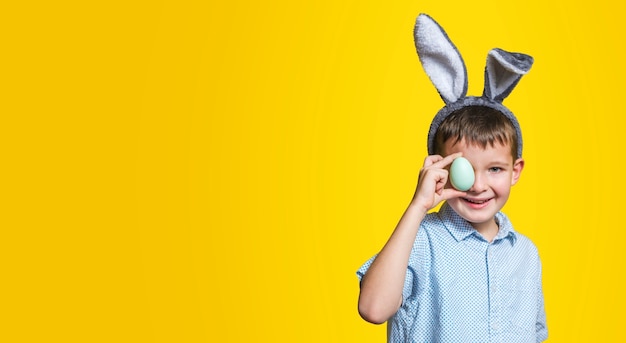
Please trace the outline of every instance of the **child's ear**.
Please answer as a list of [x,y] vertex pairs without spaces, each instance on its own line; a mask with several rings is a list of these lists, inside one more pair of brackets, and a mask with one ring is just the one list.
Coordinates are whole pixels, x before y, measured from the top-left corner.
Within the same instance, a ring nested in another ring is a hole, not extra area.
[[518,158],[518,159],[514,161],[513,166],[511,185],[515,185],[518,181],[521,175],[521,173],[524,167],[525,162],[522,158]]

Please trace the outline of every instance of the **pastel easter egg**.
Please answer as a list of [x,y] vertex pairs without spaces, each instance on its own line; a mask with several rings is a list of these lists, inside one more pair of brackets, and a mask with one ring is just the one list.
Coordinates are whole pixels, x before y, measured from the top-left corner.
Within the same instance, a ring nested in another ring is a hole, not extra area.
[[465,191],[469,190],[472,186],[475,180],[475,176],[473,168],[471,164],[467,159],[462,157],[457,157],[452,163],[450,167],[450,179],[452,186],[458,190]]

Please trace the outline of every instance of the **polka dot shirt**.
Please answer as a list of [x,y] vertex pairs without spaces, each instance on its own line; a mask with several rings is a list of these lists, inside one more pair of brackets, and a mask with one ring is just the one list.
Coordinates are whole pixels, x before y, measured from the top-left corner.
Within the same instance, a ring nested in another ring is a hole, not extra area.
[[[527,342],[541,342],[547,338],[547,332],[541,280],[541,264],[536,247],[528,238],[514,231],[509,219],[501,212],[495,216],[499,226],[499,232],[492,242],[488,242],[448,205],[444,204],[438,213],[429,213],[422,222],[410,256],[404,285],[402,306],[388,322],[388,342],[448,342],[471,343],[500,342],[504,343]],[[358,270],[357,276],[361,279],[375,258],[375,255]]]

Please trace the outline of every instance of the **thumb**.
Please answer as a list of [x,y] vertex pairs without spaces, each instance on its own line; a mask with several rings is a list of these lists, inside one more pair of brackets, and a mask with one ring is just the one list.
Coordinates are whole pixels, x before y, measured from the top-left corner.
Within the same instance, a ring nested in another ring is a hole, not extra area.
[[442,196],[444,200],[447,200],[455,198],[463,197],[467,196],[467,192],[459,191],[453,188],[446,188],[448,189],[444,189]]

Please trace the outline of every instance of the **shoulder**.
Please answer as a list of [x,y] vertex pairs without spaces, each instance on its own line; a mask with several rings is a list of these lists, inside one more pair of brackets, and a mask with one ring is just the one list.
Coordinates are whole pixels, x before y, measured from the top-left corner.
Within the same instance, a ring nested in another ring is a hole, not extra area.
[[531,270],[541,271],[541,261],[538,249],[531,239],[524,235],[518,232],[515,232],[515,240],[514,244],[510,245],[508,256],[513,261],[518,261],[519,263],[524,265]]
[[423,232],[428,235],[438,232],[445,229],[445,225],[440,217],[438,212],[431,212],[426,215],[420,224],[419,230]]
[[537,247],[531,239],[522,233],[516,230],[507,215],[501,212],[500,212],[496,215],[496,219],[499,225],[501,230],[504,230],[504,235],[508,237],[513,237],[512,241],[514,242],[513,247],[517,250],[522,250],[537,255],[538,251]]
[[520,249],[526,250],[536,255],[538,255],[538,249],[534,243],[530,238],[523,234],[517,231],[514,232],[515,236],[515,246],[516,246]]
[[427,214],[420,224],[415,242],[414,243],[414,250],[427,250],[436,242],[442,239],[442,237],[448,234],[448,231],[445,225],[439,216],[437,212],[432,212]]
[[429,263],[430,263],[431,251],[441,235],[446,229],[435,211],[427,214],[420,224],[409,258],[409,267],[422,266],[421,270],[426,270]]

